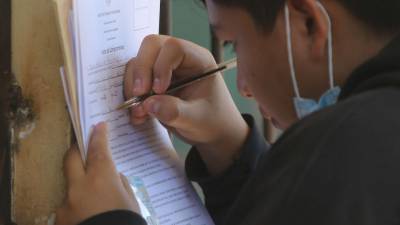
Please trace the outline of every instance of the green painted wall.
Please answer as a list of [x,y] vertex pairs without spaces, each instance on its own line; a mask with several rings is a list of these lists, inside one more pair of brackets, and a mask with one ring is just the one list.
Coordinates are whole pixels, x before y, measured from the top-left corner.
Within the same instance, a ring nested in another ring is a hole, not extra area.
[[[198,0],[172,0],[173,30],[173,36],[188,40],[210,49],[211,44],[210,41],[210,34],[207,13],[204,7]],[[262,127],[262,118],[258,111],[257,106],[253,100],[244,99],[238,92],[236,86],[236,71],[235,70],[228,72],[225,76],[225,80],[237,105],[241,112],[254,115],[260,128]],[[178,138],[174,138],[174,143],[178,151],[181,155],[185,155],[190,147],[177,139]],[[229,59],[234,57],[234,53],[231,47],[227,46],[225,50],[225,58]]]

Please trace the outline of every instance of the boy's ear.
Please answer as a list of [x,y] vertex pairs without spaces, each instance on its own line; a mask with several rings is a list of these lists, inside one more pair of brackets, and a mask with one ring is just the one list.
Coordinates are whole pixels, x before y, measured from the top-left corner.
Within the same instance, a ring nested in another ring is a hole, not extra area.
[[311,54],[314,59],[319,60],[326,56],[326,48],[328,39],[329,25],[328,19],[324,13],[323,13],[317,0],[289,0],[288,3],[293,8],[299,12],[303,15],[304,19],[303,23],[307,30],[311,44]]

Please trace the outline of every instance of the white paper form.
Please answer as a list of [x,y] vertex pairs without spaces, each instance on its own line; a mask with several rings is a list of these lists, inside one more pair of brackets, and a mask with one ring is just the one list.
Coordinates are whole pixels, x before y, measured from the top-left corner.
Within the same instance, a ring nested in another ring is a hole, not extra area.
[[186,178],[176,153],[173,148],[167,132],[158,122],[154,120],[140,126],[132,127],[129,121],[128,111],[115,111],[116,107],[123,102],[123,76],[127,61],[136,55],[140,44],[145,36],[154,33],[158,33],[159,10],[160,0],[74,0],[75,42],[77,50],[77,70],[81,115],[81,122],[83,129],[85,146],[87,146],[92,126],[102,121],[107,121],[109,128],[109,142],[113,157],[119,171],[123,173],[131,181],[138,177],[143,181],[151,203],[160,224],[167,225],[189,224],[194,225],[209,225],[214,224],[194,190]]

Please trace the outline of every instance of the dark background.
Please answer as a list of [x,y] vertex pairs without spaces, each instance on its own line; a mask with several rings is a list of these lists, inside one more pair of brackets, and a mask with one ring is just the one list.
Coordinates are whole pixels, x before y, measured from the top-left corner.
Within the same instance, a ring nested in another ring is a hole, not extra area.
[[11,0],[1,0],[0,3],[0,224],[6,224],[10,223],[10,167],[9,154],[10,154],[8,114],[9,110],[9,93],[11,81],[11,22],[10,24],[11,16],[11,8],[10,4]]

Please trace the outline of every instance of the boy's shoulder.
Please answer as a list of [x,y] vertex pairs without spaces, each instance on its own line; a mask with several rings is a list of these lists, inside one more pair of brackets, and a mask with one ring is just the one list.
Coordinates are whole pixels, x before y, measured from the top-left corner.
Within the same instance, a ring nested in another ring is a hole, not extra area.
[[357,95],[340,102],[333,106],[312,114],[301,121],[285,132],[282,136],[275,144],[271,150],[271,155],[279,155],[286,160],[290,159],[296,161],[317,159],[329,162],[336,160],[344,162],[348,160],[356,160],[362,157],[369,160],[362,161],[365,163],[370,163],[375,160],[379,160],[390,161],[395,158],[400,162],[400,88],[386,88],[368,91]]

